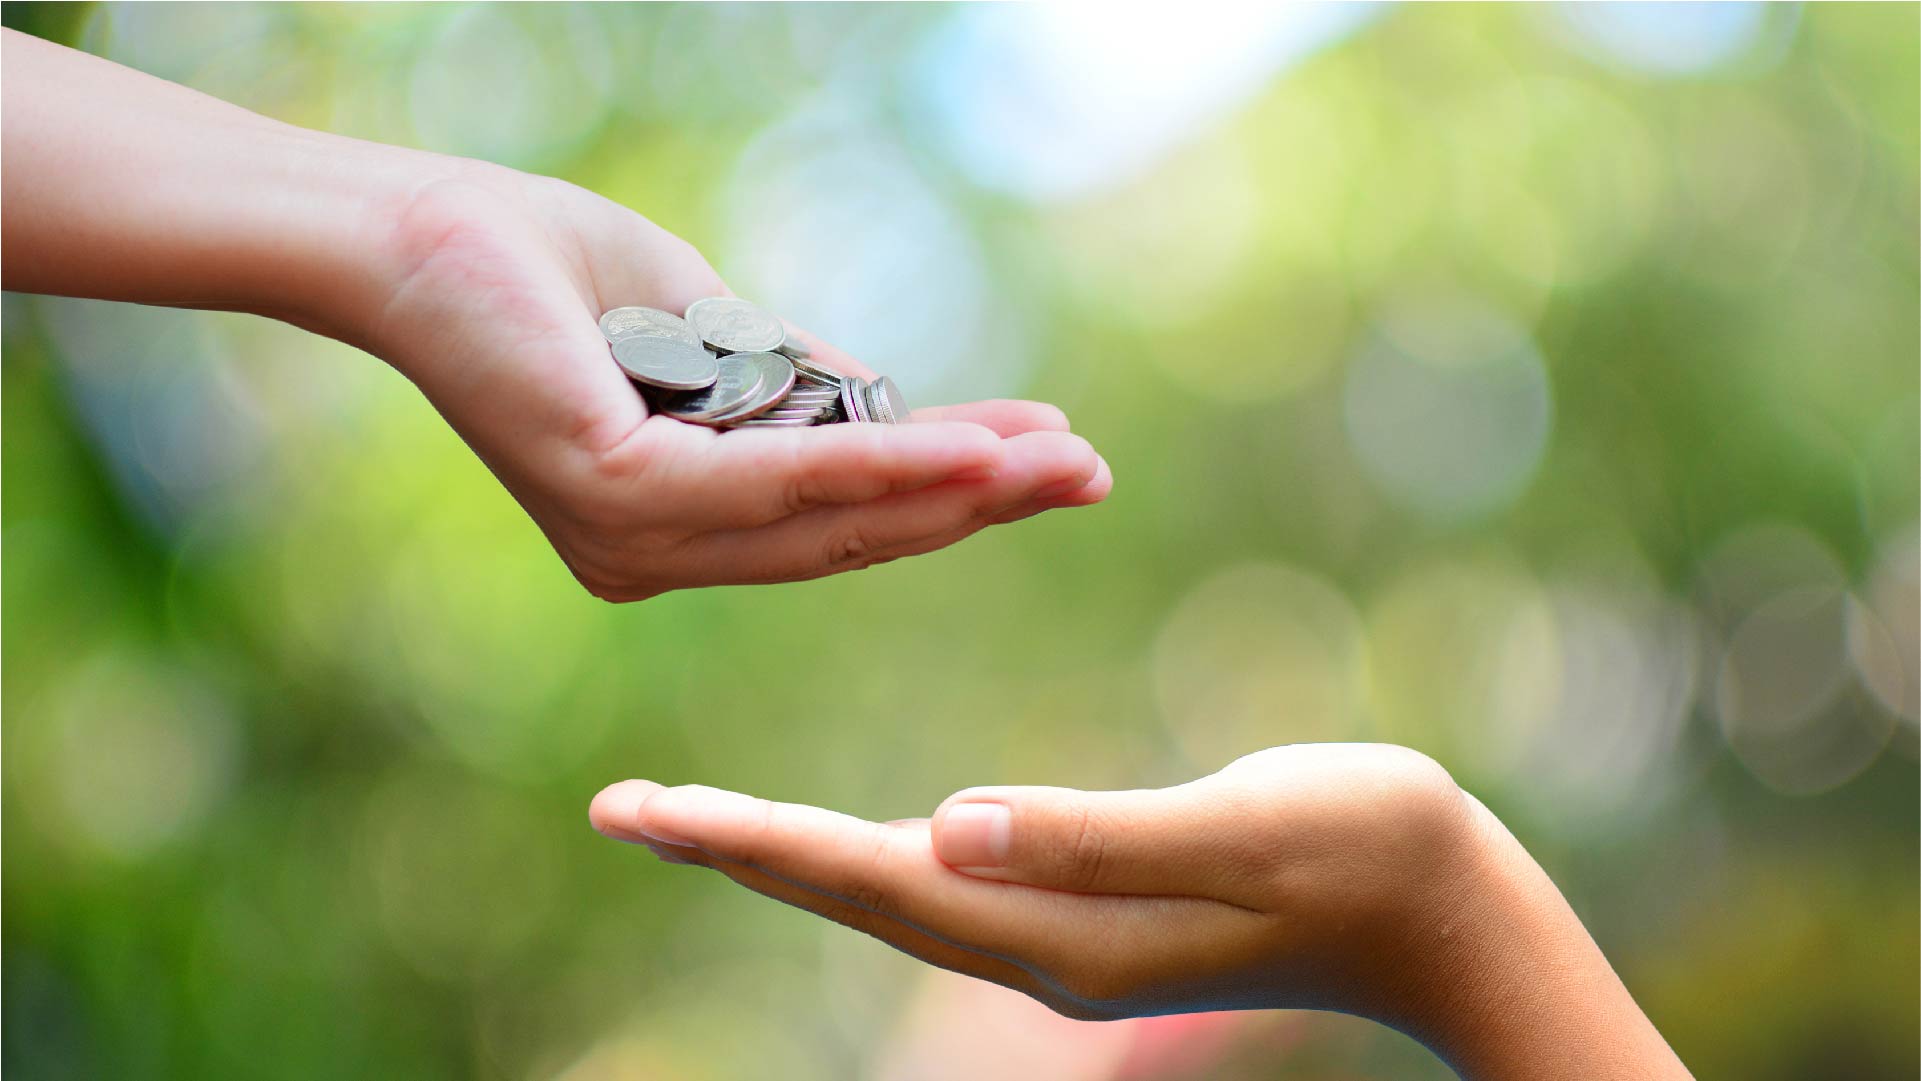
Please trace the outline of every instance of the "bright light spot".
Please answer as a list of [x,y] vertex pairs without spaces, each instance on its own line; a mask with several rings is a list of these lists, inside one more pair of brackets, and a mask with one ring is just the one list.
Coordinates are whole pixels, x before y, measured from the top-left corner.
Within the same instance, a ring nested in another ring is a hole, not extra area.
[[741,156],[727,189],[727,240],[719,264],[734,289],[827,339],[901,383],[911,405],[990,397],[1018,391],[1025,364],[1022,328],[1014,306],[995,291],[967,223],[926,183],[901,149],[873,126],[831,105],[802,112],[758,138]]
[[1557,6],[1562,18],[1594,51],[1628,68],[1663,75],[1689,74],[1709,70],[1741,55],[1759,36],[1767,21],[1769,4],[1742,1],[1712,2],[1567,3]]
[[1826,543],[1801,526],[1784,523],[1765,523],[1744,527],[1719,541],[1697,569],[1696,586],[1699,610],[1716,627],[1728,633],[1754,610],[1778,594],[1799,588],[1813,588],[1839,592],[1845,585],[1845,575],[1838,559]]
[[1217,137],[1171,159],[1140,182],[1062,212],[1063,255],[1075,261],[1075,274],[1114,306],[1125,308],[1129,319],[1151,327],[1175,325],[1196,318],[1196,309],[1218,304],[1236,286],[1260,233],[1249,224],[1259,219],[1267,194],[1258,189],[1245,145],[1239,140]]
[[1848,628],[1848,652],[1863,682],[1886,708],[1912,723],[1921,717],[1916,697],[1921,696],[1921,608],[1921,534],[1913,528],[1882,545],[1877,565],[1863,592],[1862,599],[1850,608]]
[[1894,726],[1892,716],[1841,698],[1849,677],[1846,625],[1848,596],[1836,588],[1809,587],[1790,590],[1765,601],[1742,622],[1726,645],[1715,686],[1715,705],[1727,744],[1755,776],[1778,791],[1800,794],[1819,792],[1839,785],[1865,768],[1886,744]]
[[[1058,252],[1068,281],[1097,305],[1117,310],[1122,321],[1162,335],[1148,354],[1182,390],[1240,406],[1293,393],[1319,377],[1344,350],[1351,310],[1345,283],[1323,272],[1301,269],[1273,276],[1259,294],[1248,294],[1249,265],[1259,253],[1262,231],[1258,226],[1273,201],[1261,188],[1245,140],[1223,137],[1207,140],[1168,160],[1139,182],[1055,213],[1051,249]],[[1217,318],[1218,311],[1253,306],[1262,312],[1261,326],[1251,332],[1237,317]]]
[[155,524],[170,530],[209,499],[229,494],[233,486],[260,464],[266,429],[244,386],[232,374],[223,336],[214,332],[222,319],[234,318],[145,306],[43,296],[36,305],[71,377],[68,385],[89,432],[104,455],[121,490]]
[[192,4],[115,3],[102,6],[87,30],[86,46],[111,60],[161,78],[205,89],[200,80],[208,68],[242,52],[258,56],[266,49],[284,56],[286,27],[276,25],[279,5],[250,3]]
[[1375,5],[1218,5],[1182,18],[1148,7],[1073,5],[966,6],[927,45],[920,63],[934,124],[963,168],[982,184],[1037,198],[1059,198],[1123,182],[1215,117],[1248,99],[1280,69],[1344,35],[1377,14]]
[[1552,405],[1547,372],[1528,335],[1499,312],[1470,300],[1429,296],[1399,300],[1379,315],[1377,331],[1349,365],[1344,400],[1347,431],[1368,473],[1389,495],[1424,515],[1440,519],[1466,519],[1499,510],[1518,496],[1532,478],[1544,452],[1552,422]]
[[84,847],[118,859],[134,860],[196,830],[230,789],[238,755],[239,730],[228,705],[209,688],[186,673],[141,657],[112,653],[75,669],[44,722],[58,731],[50,772],[61,817]]
[[1505,559],[1484,557],[1417,568],[1393,584],[1369,607],[1367,624],[1374,663],[1374,698],[1381,739],[1417,747],[1455,770],[1492,775],[1510,771],[1529,753],[1537,726],[1562,701],[1562,649],[1550,601],[1531,577]]
[[1152,656],[1154,689],[1162,715],[1194,764],[1211,770],[1248,753],[1278,744],[1352,739],[1358,735],[1365,676],[1365,640],[1361,624],[1344,596],[1326,581],[1282,565],[1249,564],[1222,571],[1197,586],[1179,603],[1158,634]]
[[[1564,77],[1545,76],[1518,80],[1512,90],[1526,102],[1525,156],[1514,178],[1530,199],[1519,207],[1524,221],[1531,207],[1538,207],[1537,223],[1547,232],[1541,243],[1553,251],[1552,272],[1560,284],[1600,281],[1621,270],[1647,249],[1670,194],[1669,155],[1643,118],[1606,92],[1588,82]],[[1488,226],[1501,232],[1515,227],[1516,221]],[[1498,177],[1490,183],[1497,187],[1510,178]]]
[[594,131],[606,103],[603,81],[595,76],[608,65],[599,36],[566,34],[564,21],[547,18],[516,20],[506,8],[476,4],[451,15],[415,63],[407,105],[418,139],[427,149],[524,167],[535,165],[576,145]]
[[1554,691],[1544,712],[1529,724],[1528,784],[1517,787],[1518,794],[1537,803],[1537,812],[1572,828],[1601,828],[1625,814],[1650,814],[1659,806],[1654,797],[1671,771],[1678,740],[1693,701],[1697,651],[1695,628],[1685,608],[1654,596],[1580,588],[1553,590],[1552,613],[1559,656]]

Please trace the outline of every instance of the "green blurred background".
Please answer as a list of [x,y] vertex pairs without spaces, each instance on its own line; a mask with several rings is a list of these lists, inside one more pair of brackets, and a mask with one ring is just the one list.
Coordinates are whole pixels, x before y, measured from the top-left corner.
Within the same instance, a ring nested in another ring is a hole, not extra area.
[[1503,816],[1558,880],[1662,1031],[1702,1077],[1907,1079],[1917,1075],[1917,100],[1915,5],[1133,9],[907,6],[7,5],[5,21],[296,123],[546,171],[620,199],[695,242],[741,292],[847,346],[923,402],[1018,393],[1061,403],[1114,467],[1110,502],[993,531],[943,553],[806,585],[701,591],[615,608],[584,595],[509,498],[403,380],[371,358],[263,319],[7,295],[4,313],[4,1068],[23,1077],[1323,1078],[1447,1076],[1418,1045],[1350,1017],[1293,1014],[1078,1026],[919,967],[870,941],[592,834],[583,813],[598,786],[628,776],[713,784],[885,818],[922,814],[967,784],[1156,785],[1292,740],[1396,740],[1432,753]]

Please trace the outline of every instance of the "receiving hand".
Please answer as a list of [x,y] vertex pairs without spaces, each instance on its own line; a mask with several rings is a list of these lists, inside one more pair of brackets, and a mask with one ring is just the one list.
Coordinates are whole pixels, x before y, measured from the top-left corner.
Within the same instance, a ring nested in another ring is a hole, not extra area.
[[1675,1063],[1551,885],[1497,821],[1427,757],[1389,745],[1301,745],[1259,751],[1202,780],[1162,790],[1086,792],[1054,788],[975,788],[950,796],[930,819],[876,824],[812,807],[769,802],[701,786],[670,788],[639,780],[612,785],[594,799],[590,819],[604,835],[649,846],[666,860],[710,867],[746,887],[874,936],[926,962],[1019,989],[1069,1017],[1102,1019],[1171,1012],[1256,1008],[1328,1008],[1375,1018],[1426,1040],[1459,1067],[1487,1077],[1660,1076]]

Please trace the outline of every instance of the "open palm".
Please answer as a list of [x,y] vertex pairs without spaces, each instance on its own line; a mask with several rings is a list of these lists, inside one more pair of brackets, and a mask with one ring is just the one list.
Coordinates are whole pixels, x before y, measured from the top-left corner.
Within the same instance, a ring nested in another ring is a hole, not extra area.
[[[392,280],[384,306],[346,334],[408,375],[518,499],[586,589],[607,600],[632,601],[684,587],[807,579],[945,547],[985,527],[1054,508],[1099,502],[1112,484],[1104,464],[1055,407],[1029,401],[991,401],[915,411],[913,424],[718,432],[653,415],[613,362],[595,324],[600,311],[626,304],[679,312],[700,297],[727,294],[727,287],[693,247],[624,207],[568,184],[484,166],[420,188],[396,223],[382,272]],[[873,374],[843,353],[796,329],[821,365],[861,376]]]

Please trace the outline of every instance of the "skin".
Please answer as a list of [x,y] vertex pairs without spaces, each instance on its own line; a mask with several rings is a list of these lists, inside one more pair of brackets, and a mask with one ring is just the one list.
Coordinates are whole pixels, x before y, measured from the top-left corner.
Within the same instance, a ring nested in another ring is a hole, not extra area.
[[1034,787],[973,788],[951,796],[928,818],[877,824],[809,806],[777,803],[701,786],[665,787],[645,779],[619,782],[594,797],[590,821],[605,836],[647,846],[667,862],[712,868],[749,889],[864,932],[929,963],[1017,989],[1069,1017],[1100,1020],[1190,1011],[1279,1008],[1336,1010],[1375,1019],[1422,1040],[1464,1077],[1475,1079],[1672,1079],[1690,1076],[1639,1008],[1551,881],[1501,823],[1429,758],[1393,745],[1332,744],[1277,747],[1244,757],[1214,775],[1168,789],[1106,792]]
[[[917,411],[913,423],[720,433],[654,416],[613,363],[595,321],[609,307],[640,304],[679,313],[695,299],[731,293],[697,250],[640,215],[573,185],[484,163],[353,140],[285,125],[198,93],[13,31],[4,31],[0,84],[5,289],[253,313],[283,320],[369,351],[407,375],[525,508],[581,583],[599,598],[628,602],[691,586],[804,580],[942,548],[988,526],[1104,499],[1113,482],[1107,466],[1052,405],[993,400]],[[871,377],[872,372],[847,355],[797,329],[822,366]]]

